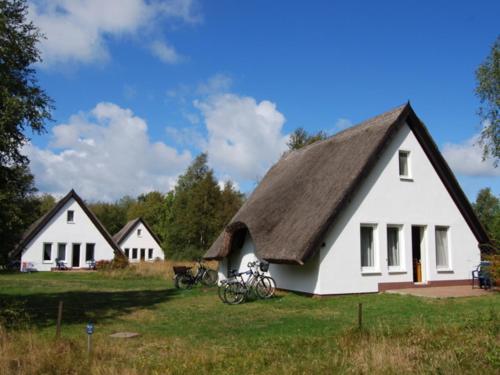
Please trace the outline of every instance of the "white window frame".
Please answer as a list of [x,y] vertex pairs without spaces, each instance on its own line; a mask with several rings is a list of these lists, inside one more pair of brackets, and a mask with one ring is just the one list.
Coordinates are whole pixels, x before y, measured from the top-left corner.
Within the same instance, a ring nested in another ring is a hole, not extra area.
[[[96,244],[94,243],[86,243],[85,246],[85,255],[84,253],[85,259],[85,263],[88,264],[93,261],[95,261]],[[92,246],[93,253],[91,259],[88,259],[88,255],[89,245],[93,245]]]
[[131,254],[130,253],[130,248],[124,248],[124,250],[123,250],[128,259],[130,259]]
[[[67,216],[66,214],[67,222],[67,223],[72,224],[74,224],[75,211],[73,210],[67,210]],[[69,219],[69,213],[72,212],[72,220]]]
[[[151,260],[153,259],[154,255],[154,250],[153,248],[149,248],[147,249],[148,253],[148,259]],[[149,254],[151,251],[151,255]]]
[[[398,152],[398,173],[401,180],[409,181],[413,181],[412,173],[411,156],[411,152],[408,150],[400,149]],[[401,154],[405,154],[406,155],[407,167],[408,174],[406,175],[402,175],[401,172],[400,168],[401,158]]]
[[[49,264],[49,263],[53,263],[53,243],[45,242],[43,243],[42,254],[42,263]],[[46,245],[50,245],[50,259],[48,260],[45,259],[45,247]]]
[[[138,259],[138,248],[132,248],[132,252],[131,259],[136,259],[134,260]],[[134,249],[135,251],[135,258],[134,255]]]
[[137,230],[137,235],[138,237],[142,237],[142,230],[143,229],[139,228]]
[[[401,224],[388,224],[386,228],[386,237],[387,259],[387,264],[389,273],[406,273],[405,260],[405,250],[404,252],[405,247],[403,225]],[[389,265],[389,237],[388,235],[389,229],[398,229],[398,245],[399,261],[399,265],[395,266]]]
[[[437,272],[453,272],[452,263],[451,239],[450,231],[450,227],[445,225],[437,225],[434,227],[434,231],[435,259],[435,263]],[[437,254],[438,250],[437,238],[436,234],[439,229],[446,229],[446,239],[447,265],[443,266],[438,264],[438,258]]]
[[[380,274],[380,265],[379,256],[380,252],[379,248],[379,244],[378,225],[375,223],[361,223],[359,228],[359,242],[360,266],[362,274]],[[374,254],[373,259],[373,266],[362,266],[361,241],[361,228],[372,228],[373,250]]]

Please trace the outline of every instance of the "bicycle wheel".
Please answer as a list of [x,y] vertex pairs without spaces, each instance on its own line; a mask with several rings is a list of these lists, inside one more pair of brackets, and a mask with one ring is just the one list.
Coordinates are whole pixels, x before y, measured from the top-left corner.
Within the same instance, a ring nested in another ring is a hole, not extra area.
[[179,289],[187,289],[191,288],[192,284],[192,282],[191,278],[187,275],[181,275],[177,277],[176,278],[176,287]]
[[218,296],[223,303],[227,303],[226,302],[224,298],[224,291],[227,284],[227,280],[223,280],[218,287]]
[[262,276],[258,281],[256,287],[256,291],[259,297],[265,299],[270,298],[274,295],[276,287],[276,284],[273,278],[269,276]]
[[218,278],[218,274],[216,271],[209,269],[207,269],[202,276],[201,281],[203,285],[208,286],[212,286],[216,285]]
[[240,282],[232,282],[225,285],[224,291],[224,298],[225,302],[232,305],[239,304],[243,302],[245,298],[247,290],[245,285]]

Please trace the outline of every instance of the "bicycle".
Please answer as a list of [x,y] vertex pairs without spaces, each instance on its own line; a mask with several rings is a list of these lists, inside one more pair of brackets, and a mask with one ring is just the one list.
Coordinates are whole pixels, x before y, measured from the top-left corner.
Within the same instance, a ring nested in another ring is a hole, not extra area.
[[[245,300],[252,294],[260,298],[266,299],[271,297],[274,295],[276,284],[273,278],[258,271],[267,272],[268,268],[268,263],[264,263],[256,261],[248,263],[249,270],[239,273],[233,270],[229,274],[229,279],[222,281],[218,291],[218,296],[224,303],[233,304],[237,304],[241,303]],[[245,275],[249,275],[247,279],[244,278]]]
[[175,286],[178,289],[189,289],[200,282],[206,286],[212,286],[216,285],[218,278],[217,272],[204,266],[201,261],[197,261],[198,267],[197,271],[195,275],[191,272],[192,267],[180,266],[173,266]]

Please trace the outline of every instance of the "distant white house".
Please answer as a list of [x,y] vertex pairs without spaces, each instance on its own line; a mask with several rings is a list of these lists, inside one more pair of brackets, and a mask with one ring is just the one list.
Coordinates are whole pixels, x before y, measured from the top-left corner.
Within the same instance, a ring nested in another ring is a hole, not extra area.
[[284,155],[270,170],[205,255],[206,259],[220,260],[220,278],[226,277],[230,269],[246,270],[248,261],[259,259],[270,261],[270,273],[275,279],[279,288],[319,295],[377,292],[389,289],[419,286],[442,286],[469,283],[472,271],[480,261],[480,248],[488,245],[489,239],[454,176],[426,128],[410,106],[406,104],[343,131],[330,138]]
[[164,260],[164,253],[162,249],[158,238],[147,224],[142,218],[137,218],[130,221],[117,233],[113,237],[114,241],[122,250],[129,260],[130,262],[151,261],[159,259]]
[[68,194],[57,203],[54,208],[32,224],[11,256],[21,258],[21,270],[29,268],[40,271],[49,271],[56,267],[56,259],[63,261],[70,268],[87,268],[92,261],[107,260],[112,260],[115,255],[123,256],[122,252],[113,240],[111,236],[73,189]]

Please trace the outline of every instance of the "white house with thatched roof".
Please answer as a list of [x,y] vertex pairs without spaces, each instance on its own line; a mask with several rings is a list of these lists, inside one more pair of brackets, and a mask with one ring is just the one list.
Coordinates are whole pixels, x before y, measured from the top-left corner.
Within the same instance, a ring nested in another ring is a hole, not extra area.
[[161,247],[159,238],[155,234],[149,226],[141,217],[129,221],[118,233],[113,236],[113,239],[122,250],[129,260],[131,262],[162,260],[164,259],[164,253]]
[[471,272],[480,261],[480,248],[490,242],[457,181],[428,132],[408,103],[347,129],[329,138],[283,156],[268,172],[259,185],[207,252],[204,258],[220,260],[220,277],[225,277],[230,269],[246,270],[248,261],[255,259],[267,260],[271,263],[270,273],[275,279],[279,288],[319,295],[374,292],[403,287],[456,285],[470,282]]
[[20,257],[21,263],[21,270],[49,271],[56,268],[56,260],[63,262],[69,268],[88,268],[90,264],[100,260],[111,260],[117,255],[122,257],[123,254],[99,220],[85,204],[75,191],[73,189],[64,197],[48,212],[31,225],[16,248],[10,255],[14,258]]

